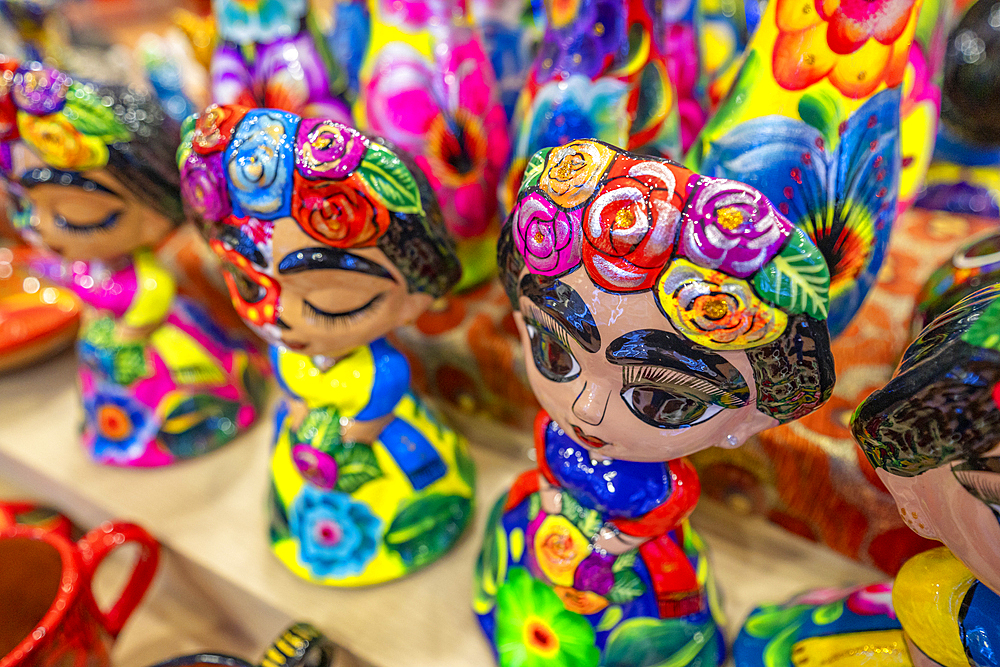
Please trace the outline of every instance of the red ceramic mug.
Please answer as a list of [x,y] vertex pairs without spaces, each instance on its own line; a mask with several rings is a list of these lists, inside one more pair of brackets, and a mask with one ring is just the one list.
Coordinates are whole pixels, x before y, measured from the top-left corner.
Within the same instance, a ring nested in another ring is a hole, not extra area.
[[[85,535],[80,541],[73,543],[57,533],[25,525],[11,526],[0,531],[0,657],[0,667],[105,667],[110,664],[109,651],[112,643],[141,600],[154,577],[159,557],[159,545],[146,531],[130,523],[106,523]],[[133,570],[117,601],[107,611],[100,609],[94,599],[91,586],[94,574],[101,563],[112,551],[129,542],[139,544],[140,552]]]

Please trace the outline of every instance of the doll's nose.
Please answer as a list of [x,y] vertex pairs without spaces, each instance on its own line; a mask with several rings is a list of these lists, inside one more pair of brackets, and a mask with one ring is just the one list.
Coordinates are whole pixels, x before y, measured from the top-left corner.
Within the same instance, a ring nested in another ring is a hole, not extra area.
[[603,420],[610,395],[610,392],[597,383],[587,382],[572,406],[574,415],[583,422],[592,425],[599,425]]

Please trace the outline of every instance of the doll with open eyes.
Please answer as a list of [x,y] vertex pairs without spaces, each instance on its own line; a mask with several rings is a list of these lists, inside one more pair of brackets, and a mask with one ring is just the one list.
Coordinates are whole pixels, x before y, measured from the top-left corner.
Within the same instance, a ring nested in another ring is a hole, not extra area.
[[736,447],[755,432],[806,415],[827,400],[835,381],[825,322],[829,273],[819,250],[755,189],[730,180],[702,177],[669,161],[638,156],[596,141],[575,141],[563,147],[540,151],[529,162],[515,208],[501,238],[500,265],[524,347],[529,381],[543,409],[534,427],[538,468],[521,475],[493,510],[478,565],[474,609],[501,665],[645,666],[663,664],[718,665],[725,653],[712,581],[702,542],[686,521],[698,499],[700,482],[685,456],[711,446]]
[[458,538],[471,515],[474,473],[464,440],[427,410],[410,388],[408,361],[383,338],[395,328],[416,318],[459,280],[460,265],[445,232],[439,208],[422,172],[388,145],[329,119],[306,119],[278,110],[215,106],[193,121],[179,155],[182,183],[190,211],[203,222],[212,248],[221,257],[234,305],[243,319],[271,344],[271,364],[286,397],[278,416],[272,464],[271,542],[274,552],[295,574],[318,583],[340,586],[370,585],[397,578],[441,556]]
[[942,541],[946,545],[914,556],[903,565],[894,582],[878,584],[839,594],[828,591],[807,593],[781,605],[763,605],[750,615],[733,648],[739,667],[829,664],[835,656],[850,655],[873,664],[959,667],[1000,665],[1000,482],[1000,284],[973,293],[932,321],[906,350],[898,370],[886,386],[870,395],[855,411],[851,431],[879,477],[891,493],[906,524],[921,536]]
[[154,99],[134,89],[85,83],[37,63],[18,64],[5,60],[0,70],[0,156],[5,184],[21,210],[17,217],[26,236],[42,243],[64,258],[61,279],[88,305],[79,337],[80,381],[85,414],[82,441],[95,460],[112,465],[152,467],[200,455],[223,445],[253,422],[264,398],[263,360],[251,346],[222,330],[201,307],[176,293],[176,282],[152,252],[184,220],[178,178],[172,160],[179,143],[179,130]]

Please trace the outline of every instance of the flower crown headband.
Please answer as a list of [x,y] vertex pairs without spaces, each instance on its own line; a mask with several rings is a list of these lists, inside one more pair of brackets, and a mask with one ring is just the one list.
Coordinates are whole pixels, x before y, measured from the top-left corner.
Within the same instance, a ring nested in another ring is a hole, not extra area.
[[790,315],[804,314],[818,320],[826,320],[830,277],[825,259],[807,235],[787,221],[757,189],[726,179],[700,176],[667,160],[634,156],[602,142],[581,139],[562,147],[539,150],[529,161],[510,223],[514,246],[531,273],[553,277],[567,275],[582,264],[593,282],[602,289],[616,294],[654,290],[658,307],[687,338],[714,350],[736,350],[760,346],[776,340],[787,328]]
[[342,248],[374,246],[390,225],[390,213],[426,215],[418,183],[404,162],[393,151],[349,127],[326,119],[303,119],[284,111],[217,105],[185,121],[177,160],[181,170],[182,196],[190,211],[207,223],[226,223],[240,228],[249,218],[267,222],[291,216],[310,237],[327,245]]
[[110,157],[109,144],[132,141],[132,133],[116,116],[113,99],[101,95],[94,84],[75,81],[68,75],[35,62],[20,65],[13,60],[0,61],[0,140],[7,145],[3,168],[10,170],[9,142],[20,139],[30,146],[46,163],[57,169],[83,171],[105,167]]

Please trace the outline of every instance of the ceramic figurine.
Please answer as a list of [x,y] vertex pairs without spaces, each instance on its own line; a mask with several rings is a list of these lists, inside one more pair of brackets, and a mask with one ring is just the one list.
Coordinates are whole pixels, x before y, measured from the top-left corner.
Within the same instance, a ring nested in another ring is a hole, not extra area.
[[852,655],[857,664],[975,667],[1000,665],[1000,563],[997,546],[1000,541],[1000,498],[997,493],[1000,410],[1000,285],[994,285],[969,296],[934,320],[905,352],[899,368],[887,385],[867,398],[855,412],[851,430],[877,474],[893,496],[906,525],[922,536],[942,541],[945,546],[918,554],[905,563],[893,583],[878,584],[843,595],[827,592],[809,594],[782,605],[770,605],[754,610],[733,646],[737,665],[777,667],[810,664],[832,664],[838,656]]
[[262,362],[255,349],[223,332],[197,304],[175,294],[175,282],[151,251],[184,220],[178,178],[172,160],[179,142],[179,131],[153,99],[136,90],[75,81],[67,75],[31,62],[19,67],[7,61],[0,110],[2,170],[10,191],[29,204],[21,222],[27,236],[41,241],[65,260],[59,277],[87,306],[78,342],[80,384],[84,408],[83,445],[96,461],[110,465],[154,467],[204,454],[226,443],[254,421],[263,399]]
[[527,0],[511,2],[503,0],[471,0],[469,4],[475,25],[482,34],[485,50],[488,55],[496,77],[500,98],[509,122],[513,121],[516,103],[523,87],[536,49],[543,33],[544,15],[534,10],[541,9],[542,2]]
[[65,0],[0,0],[0,15],[14,27],[22,41],[23,58],[33,60],[41,60],[49,56],[58,65],[66,53],[68,30],[60,11],[60,5],[65,5]]
[[918,204],[927,208],[994,217],[1000,217],[1000,119],[991,100],[1000,82],[1000,69],[995,65],[1000,50],[1000,41],[992,2],[981,0],[971,5],[949,35],[945,59],[941,122],[934,159]]
[[203,221],[212,247],[222,260],[234,305],[243,318],[271,344],[272,366],[286,397],[278,416],[272,464],[271,540],[274,553],[297,575],[318,583],[340,586],[373,584],[398,578],[438,558],[456,541],[471,516],[475,474],[463,439],[442,423],[411,391],[408,362],[383,337],[416,317],[457,282],[460,269],[424,174],[391,146],[328,119],[304,119],[276,110],[213,106],[194,122],[179,155],[183,186],[191,212]]
[[359,82],[359,96],[353,111],[359,128],[385,138],[413,156],[428,179],[439,201],[446,226],[455,240],[463,271],[459,291],[478,284],[495,274],[496,238],[499,228],[497,189],[509,145],[506,116],[500,100],[493,69],[466,11],[464,0],[429,2],[410,0],[371,0],[371,32]]
[[918,22],[921,0],[875,0],[871,3],[834,2],[817,4],[814,0],[776,0],[769,2],[727,99],[709,121],[687,157],[687,165],[699,173],[742,181],[760,189],[791,222],[805,231],[825,256],[831,271],[829,328],[834,337],[845,328],[861,304],[882,265],[896,212],[900,178],[899,116],[902,84]]
[[217,43],[212,56],[210,71],[212,101],[219,104],[242,104],[250,107],[265,106],[302,114],[332,118],[340,122],[351,122],[350,108],[343,96],[347,86],[343,73],[330,54],[325,40],[312,23],[309,0],[211,0],[216,21]]
[[[712,38],[702,29],[707,26],[699,12],[706,3],[696,0],[667,0],[662,3],[663,25],[661,39],[661,49],[667,65],[669,78],[675,87],[680,125],[681,151],[687,151],[702,128],[707,118],[706,107],[702,100],[703,56],[706,50],[701,41]],[[715,47],[718,42],[712,42]]]
[[1000,282],[1000,231],[988,231],[969,240],[956,250],[951,259],[934,272],[917,295],[912,324],[914,338],[928,324],[963,299],[982,288]]
[[360,72],[368,47],[371,31],[371,18],[368,0],[335,0],[330,11],[332,25],[326,37],[330,52],[344,71],[348,91],[352,98],[356,98],[360,91]]
[[[337,646],[311,625],[304,623],[296,623],[284,631],[266,652],[260,663],[260,667],[358,667],[360,663],[345,650]],[[253,667],[249,662],[235,657],[213,653],[201,653],[172,659],[159,663],[153,667],[207,667],[211,665],[222,667]]]
[[804,416],[821,405],[833,391],[834,371],[825,321],[829,275],[823,257],[802,231],[790,224],[758,190],[733,181],[700,176],[669,161],[636,155],[596,141],[580,141],[537,153],[529,162],[517,203],[500,241],[500,265],[521,336],[530,384],[543,409],[534,425],[538,468],[522,474],[492,511],[477,568],[474,608],[501,665],[603,666],[718,665],[725,653],[714,586],[703,543],[687,522],[699,496],[699,479],[685,456],[712,446],[735,447],[760,430]]
[[675,96],[662,49],[665,28],[662,14],[654,13],[650,3],[640,0],[581,0],[572,3],[545,2],[545,32],[514,113],[511,157],[501,188],[501,202],[506,212],[513,209],[529,158],[542,148],[562,146],[574,140],[592,138],[632,150],[677,158],[680,154],[679,120]]

